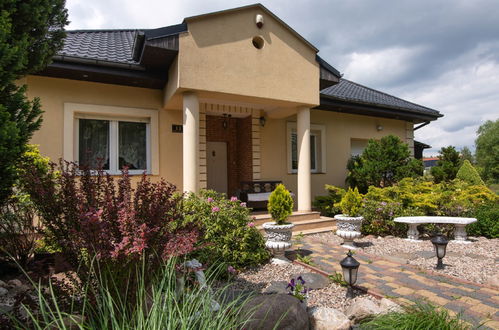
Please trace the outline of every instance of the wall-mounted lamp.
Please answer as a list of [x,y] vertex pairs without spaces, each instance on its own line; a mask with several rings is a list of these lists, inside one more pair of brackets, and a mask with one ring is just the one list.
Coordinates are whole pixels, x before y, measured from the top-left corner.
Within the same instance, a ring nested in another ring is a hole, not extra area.
[[228,125],[228,120],[226,119],[231,118],[231,115],[230,114],[226,114],[224,113],[223,115],[224,119],[222,123],[223,128],[226,129],[227,129]]
[[262,115],[259,119],[260,126],[263,127],[265,126],[266,122],[266,118],[263,116]]
[[383,126],[379,124],[376,126],[377,131],[382,131],[383,130]]
[[255,18],[255,22],[257,26],[259,29],[263,27],[264,21],[263,16],[261,14],[257,14]]

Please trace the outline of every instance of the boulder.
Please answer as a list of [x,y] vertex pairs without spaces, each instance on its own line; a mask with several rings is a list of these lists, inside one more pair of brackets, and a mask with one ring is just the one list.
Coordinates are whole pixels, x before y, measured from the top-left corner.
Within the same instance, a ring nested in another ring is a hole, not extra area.
[[499,274],[495,274],[487,279],[486,284],[490,286],[492,286],[499,287]]
[[367,318],[372,315],[376,315],[381,313],[382,311],[381,309],[375,302],[368,298],[360,298],[352,303],[347,309],[345,313],[351,321],[352,320],[355,324],[362,320]]
[[276,328],[282,330],[296,330],[309,329],[309,318],[300,301],[294,297],[286,294],[268,294],[264,295],[258,295],[248,301],[242,308],[241,315],[247,322],[241,327],[247,329],[254,329],[263,330]]
[[274,294],[278,293],[282,294],[286,294],[289,292],[286,288],[288,284],[288,282],[286,281],[272,281],[269,286],[265,289],[264,288],[263,293],[268,294]]
[[338,310],[333,308],[319,307],[310,308],[308,314],[309,314],[310,326],[311,330],[349,330],[351,323],[348,317],[342,312]]
[[328,286],[330,282],[328,278],[320,274],[317,273],[313,273],[309,272],[311,273],[306,273],[296,274],[291,277],[295,279],[301,276],[305,282],[305,286],[309,289],[315,290],[316,289],[321,289]]
[[398,304],[389,299],[385,298],[382,298],[379,304],[380,310],[381,308],[381,313],[384,314],[394,312],[399,313],[404,312],[403,308]]

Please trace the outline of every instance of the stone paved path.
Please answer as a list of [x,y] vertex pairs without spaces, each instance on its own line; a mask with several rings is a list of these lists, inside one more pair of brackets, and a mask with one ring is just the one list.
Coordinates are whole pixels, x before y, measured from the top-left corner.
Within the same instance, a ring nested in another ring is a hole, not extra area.
[[[499,329],[499,290],[463,282],[456,279],[417,269],[411,266],[383,259],[375,256],[371,256],[356,250],[354,257],[361,263],[357,285],[366,288],[376,294],[386,297],[403,304],[412,304],[416,301],[426,301],[436,305],[445,307],[452,314],[462,313],[462,318],[473,326],[477,326],[486,321],[485,325],[479,329]],[[339,263],[346,255],[347,250],[338,245],[327,244],[306,236],[300,244],[295,245],[296,250],[288,255],[292,260],[297,252],[303,255],[309,255],[318,268],[330,274],[342,271]]]

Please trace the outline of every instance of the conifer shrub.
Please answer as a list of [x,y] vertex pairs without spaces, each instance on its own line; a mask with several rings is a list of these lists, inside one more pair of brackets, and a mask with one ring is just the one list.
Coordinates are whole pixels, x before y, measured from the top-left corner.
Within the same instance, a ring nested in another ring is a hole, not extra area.
[[459,179],[473,185],[485,185],[478,172],[477,171],[470,162],[469,160],[464,160],[463,164],[458,171],[456,175],[456,179]]
[[288,217],[292,214],[294,202],[290,193],[283,184],[279,184],[275,189],[270,195],[268,204],[267,206],[269,213],[278,225],[284,225]]
[[350,188],[348,190],[342,198],[340,202],[335,205],[340,208],[343,215],[354,217],[359,215],[361,208],[363,199],[357,188],[354,189]]
[[319,210],[322,216],[332,217],[335,215],[340,213],[341,211],[339,207],[335,206],[335,204],[339,203],[346,192],[343,188],[338,187],[331,185],[326,184],[325,189],[329,194],[325,196],[317,196],[314,200],[313,205],[315,209]]
[[497,202],[486,204],[478,208],[473,213],[473,215],[478,221],[467,226],[467,231],[469,235],[474,236],[482,236],[493,239],[495,238],[499,238],[499,205]]

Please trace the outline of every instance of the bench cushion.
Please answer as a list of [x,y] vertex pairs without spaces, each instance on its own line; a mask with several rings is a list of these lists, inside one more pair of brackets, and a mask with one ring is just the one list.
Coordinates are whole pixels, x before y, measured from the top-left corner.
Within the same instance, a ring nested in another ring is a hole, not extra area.
[[398,217],[394,219],[395,222],[415,224],[435,223],[442,224],[469,224],[477,221],[477,219],[473,218],[456,217],[436,216],[409,216],[407,217]]

